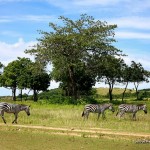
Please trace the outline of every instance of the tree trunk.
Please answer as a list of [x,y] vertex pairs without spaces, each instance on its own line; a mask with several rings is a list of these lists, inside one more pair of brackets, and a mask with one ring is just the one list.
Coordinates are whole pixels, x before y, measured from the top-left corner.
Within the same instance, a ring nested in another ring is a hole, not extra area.
[[16,87],[13,87],[12,90],[12,100],[15,101],[16,101]]
[[124,101],[124,96],[128,85],[128,81],[123,92],[122,97],[122,104]]
[[136,92],[137,100],[139,99],[138,96],[139,94],[138,89],[139,83],[137,83],[137,86],[135,82],[134,81],[134,84]]
[[35,102],[39,101],[38,100],[38,95],[36,90],[34,88],[33,93],[34,91],[33,96],[34,103]]
[[109,94],[110,102],[112,102],[113,98],[112,93],[113,89],[113,83],[111,84],[110,82],[109,84]]
[[111,103],[113,98],[112,95],[112,89],[109,88],[109,97]]
[[20,98],[22,102],[22,88],[20,91]]
[[76,104],[77,98],[77,93],[76,82],[75,81],[73,68],[71,65],[69,68],[69,75],[71,84],[71,88],[73,99],[73,103]]

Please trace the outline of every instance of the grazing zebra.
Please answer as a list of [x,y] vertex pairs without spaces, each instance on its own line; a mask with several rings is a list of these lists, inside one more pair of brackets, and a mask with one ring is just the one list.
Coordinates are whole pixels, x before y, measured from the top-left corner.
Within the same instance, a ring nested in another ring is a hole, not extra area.
[[89,113],[98,113],[98,116],[97,121],[99,118],[101,113],[102,115],[103,120],[105,117],[105,113],[104,115],[105,110],[109,109],[110,110],[113,112],[115,111],[112,104],[106,104],[108,103],[104,104],[89,104],[85,105],[82,115],[82,118],[83,116],[85,120],[85,116],[88,120]]
[[133,113],[133,115],[132,119],[135,120],[136,120],[136,115],[137,111],[142,110],[143,110],[146,115],[147,113],[147,109],[146,104],[140,104],[136,105],[132,104],[123,104],[119,105],[118,109],[119,108],[117,113],[116,116],[119,114],[119,118],[120,118],[126,113]]
[[10,113],[14,113],[15,117],[14,121],[11,123],[16,123],[17,124],[18,113],[21,111],[25,111],[28,116],[30,115],[30,111],[29,107],[31,107],[23,104],[12,104],[4,102],[0,102],[0,114],[5,124],[6,124],[6,120],[4,118],[4,112]]

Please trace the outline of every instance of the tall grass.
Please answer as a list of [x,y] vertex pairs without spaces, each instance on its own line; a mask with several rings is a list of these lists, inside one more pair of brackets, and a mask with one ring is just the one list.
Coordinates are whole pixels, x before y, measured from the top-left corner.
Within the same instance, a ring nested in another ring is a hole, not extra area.
[[[109,129],[117,131],[130,132],[139,132],[150,133],[150,112],[149,114],[150,106],[150,102],[146,102],[148,106],[148,113],[146,116],[143,111],[139,111],[137,114],[137,121],[132,121],[131,118],[131,114],[126,114],[125,117],[120,120],[116,117],[116,112],[114,113],[108,110],[106,112],[106,118],[104,121],[101,117],[97,122],[97,114],[93,114],[91,113],[88,120],[84,120],[81,116],[84,106],[85,105],[56,105],[48,104],[50,105],[38,103],[30,101],[26,101],[24,102],[15,102],[18,103],[22,103],[26,104],[31,105],[31,114],[29,117],[24,113],[26,112],[20,112],[19,115],[18,122],[19,124],[47,126],[57,127],[78,128],[86,129],[89,128],[98,128]],[[8,124],[10,124],[14,118],[14,115],[5,113],[5,120],[6,118]],[[0,123],[3,123],[2,119],[0,119]],[[115,105],[115,109],[117,110],[117,105]],[[133,102],[136,103],[138,102]]]

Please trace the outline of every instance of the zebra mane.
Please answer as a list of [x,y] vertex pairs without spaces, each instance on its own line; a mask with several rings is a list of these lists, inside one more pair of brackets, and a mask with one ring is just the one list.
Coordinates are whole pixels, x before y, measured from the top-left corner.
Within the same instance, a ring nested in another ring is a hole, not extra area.
[[22,109],[23,110],[27,108],[27,107],[31,107],[30,106],[23,104],[19,104],[21,110]]

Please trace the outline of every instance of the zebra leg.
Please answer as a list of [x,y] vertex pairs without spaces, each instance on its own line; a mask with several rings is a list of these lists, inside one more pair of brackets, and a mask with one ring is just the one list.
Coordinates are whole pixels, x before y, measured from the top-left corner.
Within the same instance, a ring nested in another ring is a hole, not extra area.
[[4,111],[1,111],[1,116],[3,120],[3,121],[6,125],[6,121],[4,117]]
[[14,113],[15,117],[14,122],[13,120],[12,124],[14,123],[18,124],[17,123],[18,114],[16,113]]
[[97,119],[98,121],[101,113],[98,113],[98,117]]
[[136,120],[136,113],[133,113],[133,120]]
[[106,119],[106,118],[103,110],[102,114],[102,118],[105,119]]
[[124,110],[123,112],[119,112],[119,121],[121,118],[125,113]]
[[88,121],[89,113],[90,112],[86,112],[86,117]]

